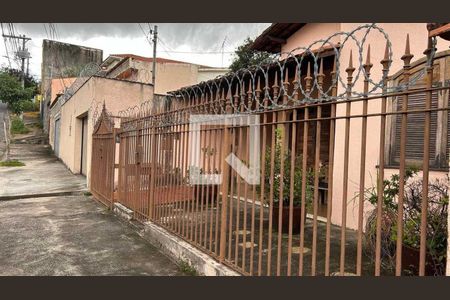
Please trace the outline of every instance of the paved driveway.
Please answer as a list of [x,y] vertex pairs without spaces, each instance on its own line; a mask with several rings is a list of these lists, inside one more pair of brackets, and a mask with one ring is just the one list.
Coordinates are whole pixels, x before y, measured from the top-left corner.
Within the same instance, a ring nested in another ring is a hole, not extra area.
[[180,275],[176,264],[139,236],[133,228],[122,222],[103,206],[88,197],[81,195],[77,196],[51,197],[5,201],[0,201],[0,275],[166,275]]
[[[180,275],[177,265],[158,250],[139,236],[136,230],[120,220],[102,205],[79,191],[85,189],[85,178],[79,175],[73,175],[54,157],[46,146],[40,145],[12,144],[11,156],[26,163],[25,167],[0,168],[0,275]],[[54,196],[56,192],[75,192],[75,195],[65,196]],[[20,199],[10,200],[12,195]]]
[[10,153],[9,158],[18,160],[26,164],[22,167],[0,167],[0,199],[3,197],[18,197],[26,195],[39,195],[51,193],[57,193],[79,191],[86,190],[86,177],[72,174],[52,153],[50,146],[46,145],[18,144],[10,144]]

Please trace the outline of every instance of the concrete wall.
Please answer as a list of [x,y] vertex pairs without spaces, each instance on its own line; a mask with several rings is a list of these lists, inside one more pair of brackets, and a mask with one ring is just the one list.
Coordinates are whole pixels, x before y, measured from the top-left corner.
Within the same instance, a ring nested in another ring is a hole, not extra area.
[[48,105],[51,95],[51,79],[63,77],[78,76],[80,70],[87,64],[93,62],[99,64],[103,61],[103,52],[102,50],[48,40],[44,39],[42,47],[42,55],[41,78],[42,82],[41,87],[41,92],[44,97],[44,107],[43,112],[44,128],[45,132],[48,132]]
[[[155,93],[160,94],[165,94],[171,91],[177,90],[183,87],[194,85],[202,81],[213,79],[228,72],[228,69],[220,68],[207,68],[194,64],[179,62],[156,62],[156,72]],[[151,61],[141,61],[143,60],[129,58],[128,60],[123,62],[112,70],[107,76],[110,78],[122,78],[132,81],[136,81],[144,83],[152,83],[152,71],[153,65]]]
[[156,72],[155,93],[164,94],[170,91],[177,90],[183,87],[193,85],[197,83],[198,70],[199,66],[194,64],[174,63],[156,63]]
[[117,115],[119,111],[140,103],[144,100],[151,99],[153,94],[153,86],[122,80],[110,79],[99,77],[91,77],[61,108],[61,129],[60,152],[60,158],[73,173],[80,173],[81,155],[81,135],[82,117],[87,116],[88,120],[87,159],[87,182],[89,183],[90,174],[92,143],[92,131],[93,129],[91,104],[95,101],[101,104],[104,101],[108,111],[114,115]]
[[[404,54],[406,35],[410,34],[411,52],[414,56],[413,61],[424,57],[423,52],[427,47],[427,38],[428,34],[425,23],[376,23],[387,33],[392,44],[393,58],[390,74],[394,74],[403,67],[403,61],[399,58]],[[349,156],[349,168],[347,201],[347,226],[351,228],[357,228],[357,203],[354,199],[358,195],[360,170],[361,119],[356,119],[351,121]],[[343,184],[345,121],[341,120],[336,122],[334,170],[333,183],[333,199],[332,222],[341,225],[343,201]],[[336,32],[341,31],[348,32],[365,23],[314,23],[307,25],[291,36],[283,46],[282,51],[289,51],[300,46],[308,46],[311,42],[327,37]],[[368,132],[365,180],[367,187],[375,184],[379,154],[380,130],[380,117],[368,118]],[[371,45],[371,61],[374,65],[371,71],[371,78],[377,83],[382,76],[380,61],[384,58],[385,40],[381,34],[375,31],[367,36],[366,45]],[[353,52],[353,65],[358,68],[358,52],[354,42],[347,42],[341,52],[340,61],[340,74],[345,83],[347,76],[345,70],[348,65],[351,48]],[[368,108],[369,113],[381,112],[381,101],[376,99],[370,101]],[[350,113],[354,115],[362,112],[362,103],[354,103]],[[437,47],[439,51],[448,50],[449,42],[439,39]],[[337,116],[345,116],[345,104],[337,105]],[[357,91],[363,91],[363,81],[361,77],[353,88]],[[344,38],[334,38],[333,43],[342,42]],[[363,32],[356,35],[360,42],[363,36]],[[343,86],[338,86],[338,94],[343,92]],[[319,43],[313,50],[319,48]],[[390,176],[387,171],[386,177]],[[372,209],[368,206],[366,210]]]
[[199,68],[198,72],[197,83],[199,83],[203,81],[206,81],[214,79],[230,71],[229,69],[223,68]]

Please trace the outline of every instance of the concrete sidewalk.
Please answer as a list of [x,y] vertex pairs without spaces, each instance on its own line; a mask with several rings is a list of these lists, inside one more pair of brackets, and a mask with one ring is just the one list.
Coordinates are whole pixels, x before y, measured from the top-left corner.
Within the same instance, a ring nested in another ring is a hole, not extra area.
[[103,206],[89,197],[81,196],[50,197],[7,201],[0,201],[0,275],[160,275],[164,276],[173,275],[182,275],[176,264],[139,236],[135,229],[121,221]]
[[52,153],[50,146],[46,145],[18,144],[10,144],[10,159],[16,159],[26,164],[22,167],[0,167],[0,199],[9,197],[18,198],[28,195],[41,195],[80,191],[86,191],[86,178],[81,175],[73,175]]

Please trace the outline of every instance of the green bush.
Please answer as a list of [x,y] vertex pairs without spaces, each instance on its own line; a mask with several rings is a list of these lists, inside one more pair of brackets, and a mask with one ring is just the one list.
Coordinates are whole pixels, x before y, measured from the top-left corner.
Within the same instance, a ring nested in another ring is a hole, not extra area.
[[37,102],[35,103],[29,100],[22,100],[21,103],[22,109],[24,112],[28,112],[39,111],[39,103]]
[[[447,224],[449,197],[449,179],[435,179],[425,184],[418,175],[418,169],[414,167],[408,167],[405,171],[402,220],[403,226],[402,244],[414,249],[420,249],[420,228],[421,224],[423,184],[428,185],[427,216],[426,248],[427,254],[432,258],[436,275],[445,275],[445,265],[447,249]],[[393,271],[395,266],[398,218],[398,204],[400,179],[398,174],[393,174],[390,178],[383,180],[383,185],[381,231],[381,250],[382,264],[385,269]],[[366,225],[365,237],[370,256],[374,257],[377,237],[377,210],[375,209],[369,213]],[[378,199],[378,190],[376,185],[367,189],[364,198],[376,207]]]
[[25,125],[23,121],[18,117],[13,117],[11,120],[11,133],[14,134],[25,134],[29,132],[30,131]]
[[[276,129],[275,132],[276,137],[274,158],[273,163],[273,182],[271,182],[271,177],[272,155],[270,146],[267,149],[265,155],[265,172],[263,180],[265,181],[265,191],[266,197],[270,197],[270,187],[273,187],[273,201],[276,206],[279,201],[280,188],[281,184],[281,161],[284,160],[283,193],[283,205],[287,207],[290,203],[290,188],[291,182],[290,178],[291,168],[291,153],[290,149],[284,149],[284,156],[281,148],[282,138],[280,129]],[[302,164],[302,155],[296,155],[294,167],[293,194],[293,207],[300,207],[302,200],[302,183],[303,179]],[[306,172],[306,189],[305,191],[306,207],[310,206],[312,202],[314,193],[314,173],[310,168]]]

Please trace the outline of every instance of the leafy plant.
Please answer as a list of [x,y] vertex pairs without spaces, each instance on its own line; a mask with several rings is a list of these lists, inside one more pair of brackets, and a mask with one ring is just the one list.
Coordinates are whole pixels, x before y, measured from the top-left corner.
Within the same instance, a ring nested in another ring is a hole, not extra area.
[[11,118],[11,133],[14,134],[25,134],[29,132],[30,131],[25,125],[23,121],[18,117],[16,116]]
[[22,88],[20,83],[18,79],[14,76],[7,73],[8,72],[0,71],[0,98],[3,102],[7,103],[9,107],[14,113],[19,114],[23,111],[24,102],[22,101],[31,99],[35,91],[35,87]]
[[39,104],[37,101],[36,103],[29,100],[21,100],[22,110],[24,112],[30,112],[39,111]]
[[[279,203],[279,199],[281,183],[283,183],[283,205],[288,206],[290,202],[291,174],[291,153],[290,149],[284,149],[283,154],[281,148],[282,138],[280,129],[276,129],[275,134],[275,144],[274,161],[272,167],[272,149],[268,147],[265,154],[265,170],[264,179],[266,188],[265,189],[266,196],[269,196],[271,185],[273,189],[273,200],[275,204]],[[294,164],[293,195],[293,206],[296,207],[301,206],[302,198],[302,184],[303,180],[302,163],[302,155],[296,155]],[[306,187],[305,191],[306,195],[306,204],[307,208],[312,202],[313,196],[313,190],[314,172],[309,169],[306,172]],[[281,162],[283,159],[284,165],[283,177],[281,180]],[[271,179],[271,168],[273,168],[273,182]]]
[[178,266],[180,271],[184,274],[190,276],[196,276],[198,275],[197,271],[188,261],[181,259],[178,262]]
[[[427,253],[432,260],[433,268],[438,276],[445,273],[444,269],[447,249],[447,223],[449,196],[448,191],[449,180],[447,176],[445,180],[439,178],[428,183],[427,215],[426,249]],[[398,236],[397,232],[398,224],[398,202],[400,182],[399,175],[395,174],[388,179],[383,181],[383,195],[381,229],[381,248],[382,262],[385,269],[393,270],[395,266],[396,243]],[[403,245],[416,249],[420,249],[420,232],[422,213],[422,202],[423,182],[421,178],[416,178],[418,172],[416,168],[408,167],[405,172],[405,179],[404,183],[405,191],[403,197],[403,214],[402,218],[403,226],[403,232],[402,241]],[[366,226],[366,241],[369,247],[369,251],[374,252],[376,241],[377,211],[375,208],[369,215]],[[377,187],[372,187],[366,190],[365,199],[376,206],[378,197],[377,191]]]

